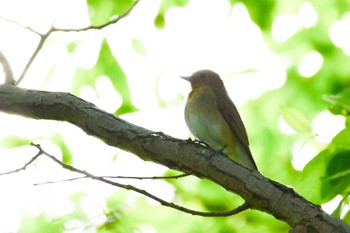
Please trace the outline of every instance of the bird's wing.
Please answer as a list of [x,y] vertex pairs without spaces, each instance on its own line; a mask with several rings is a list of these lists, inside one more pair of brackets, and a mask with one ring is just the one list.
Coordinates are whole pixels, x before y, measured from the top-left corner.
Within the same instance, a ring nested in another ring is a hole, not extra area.
[[216,100],[218,108],[224,118],[236,136],[244,146],[249,147],[249,143],[246,130],[244,126],[243,122],[236,107],[232,101],[227,94],[228,93],[218,93],[214,96],[216,96]]
[[250,158],[252,163],[256,166],[253,158],[250,151],[249,147],[249,143],[246,130],[244,126],[243,122],[236,107],[232,101],[229,97],[226,91],[218,93],[219,91],[216,90],[216,100],[218,108],[225,120],[228,124],[233,132],[244,148]]

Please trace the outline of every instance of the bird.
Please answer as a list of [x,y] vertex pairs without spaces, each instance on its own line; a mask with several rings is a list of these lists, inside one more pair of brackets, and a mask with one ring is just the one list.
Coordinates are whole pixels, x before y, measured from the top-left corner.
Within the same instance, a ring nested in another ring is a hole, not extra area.
[[237,109],[227,92],[223,82],[218,74],[210,70],[200,70],[189,76],[182,76],[181,78],[190,82],[192,91],[189,94],[185,107],[184,115],[186,124],[193,136],[211,147],[212,149],[220,151],[228,155],[229,158],[249,169],[254,170],[258,170],[249,147],[249,143],[247,133],[245,127]]

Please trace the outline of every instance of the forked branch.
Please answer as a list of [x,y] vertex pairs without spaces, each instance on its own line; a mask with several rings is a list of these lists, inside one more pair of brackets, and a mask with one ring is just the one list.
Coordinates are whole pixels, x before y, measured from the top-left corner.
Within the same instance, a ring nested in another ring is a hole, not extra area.
[[[232,210],[224,212],[203,212],[190,209],[178,205],[164,200],[144,190],[138,188],[134,186],[122,184],[118,182],[113,181],[105,177],[96,176],[88,172],[64,163],[52,155],[43,150],[39,144],[30,144],[34,146],[39,150],[36,156],[31,159],[29,164],[41,155],[45,155],[63,168],[76,173],[83,175],[84,178],[89,178],[95,180],[117,187],[133,191],[141,194],[156,201],[165,206],[184,212],[189,214],[207,217],[218,217],[229,216],[237,214],[243,211],[248,209],[250,207],[246,203]],[[23,170],[21,169],[17,169],[16,171]],[[8,174],[10,173],[5,173]]]
[[[28,70],[32,64],[45,43],[46,41],[53,32],[81,32],[91,30],[100,30],[118,22],[129,14],[139,2],[139,0],[138,0],[133,3],[133,4],[128,10],[121,15],[101,25],[96,26],[92,25],[86,27],[69,29],[57,28],[52,25],[50,29],[45,33],[43,34],[29,27],[27,27],[10,20],[8,20],[0,16],[1,19],[11,23],[13,23],[29,31],[34,33],[40,37],[39,41],[33,53],[26,64],[20,76],[16,82],[14,80],[13,75],[7,75],[6,78],[6,83],[19,84],[24,78]],[[7,68],[4,64],[9,62],[7,62],[7,60],[4,62],[1,60],[1,64],[2,63],[4,67],[4,69]],[[0,59],[4,58],[3,57],[1,51],[0,52]],[[5,73],[11,73],[6,70],[5,69]]]

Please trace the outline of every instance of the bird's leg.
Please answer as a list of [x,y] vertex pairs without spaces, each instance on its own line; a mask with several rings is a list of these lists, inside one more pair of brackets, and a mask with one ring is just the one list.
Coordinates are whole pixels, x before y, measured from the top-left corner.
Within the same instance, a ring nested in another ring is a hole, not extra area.
[[219,154],[219,155],[223,156],[228,157],[224,152],[224,151],[227,147],[227,145],[223,146],[221,149],[217,150],[214,150],[213,155]]
[[225,155],[224,151],[227,147],[227,145],[224,146],[220,149],[217,151],[219,153]]

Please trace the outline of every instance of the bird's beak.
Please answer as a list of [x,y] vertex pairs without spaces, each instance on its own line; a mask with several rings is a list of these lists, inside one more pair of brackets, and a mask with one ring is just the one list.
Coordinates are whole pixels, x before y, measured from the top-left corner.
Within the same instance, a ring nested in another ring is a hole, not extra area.
[[191,80],[191,76],[181,76],[179,77],[185,80],[190,82]]

